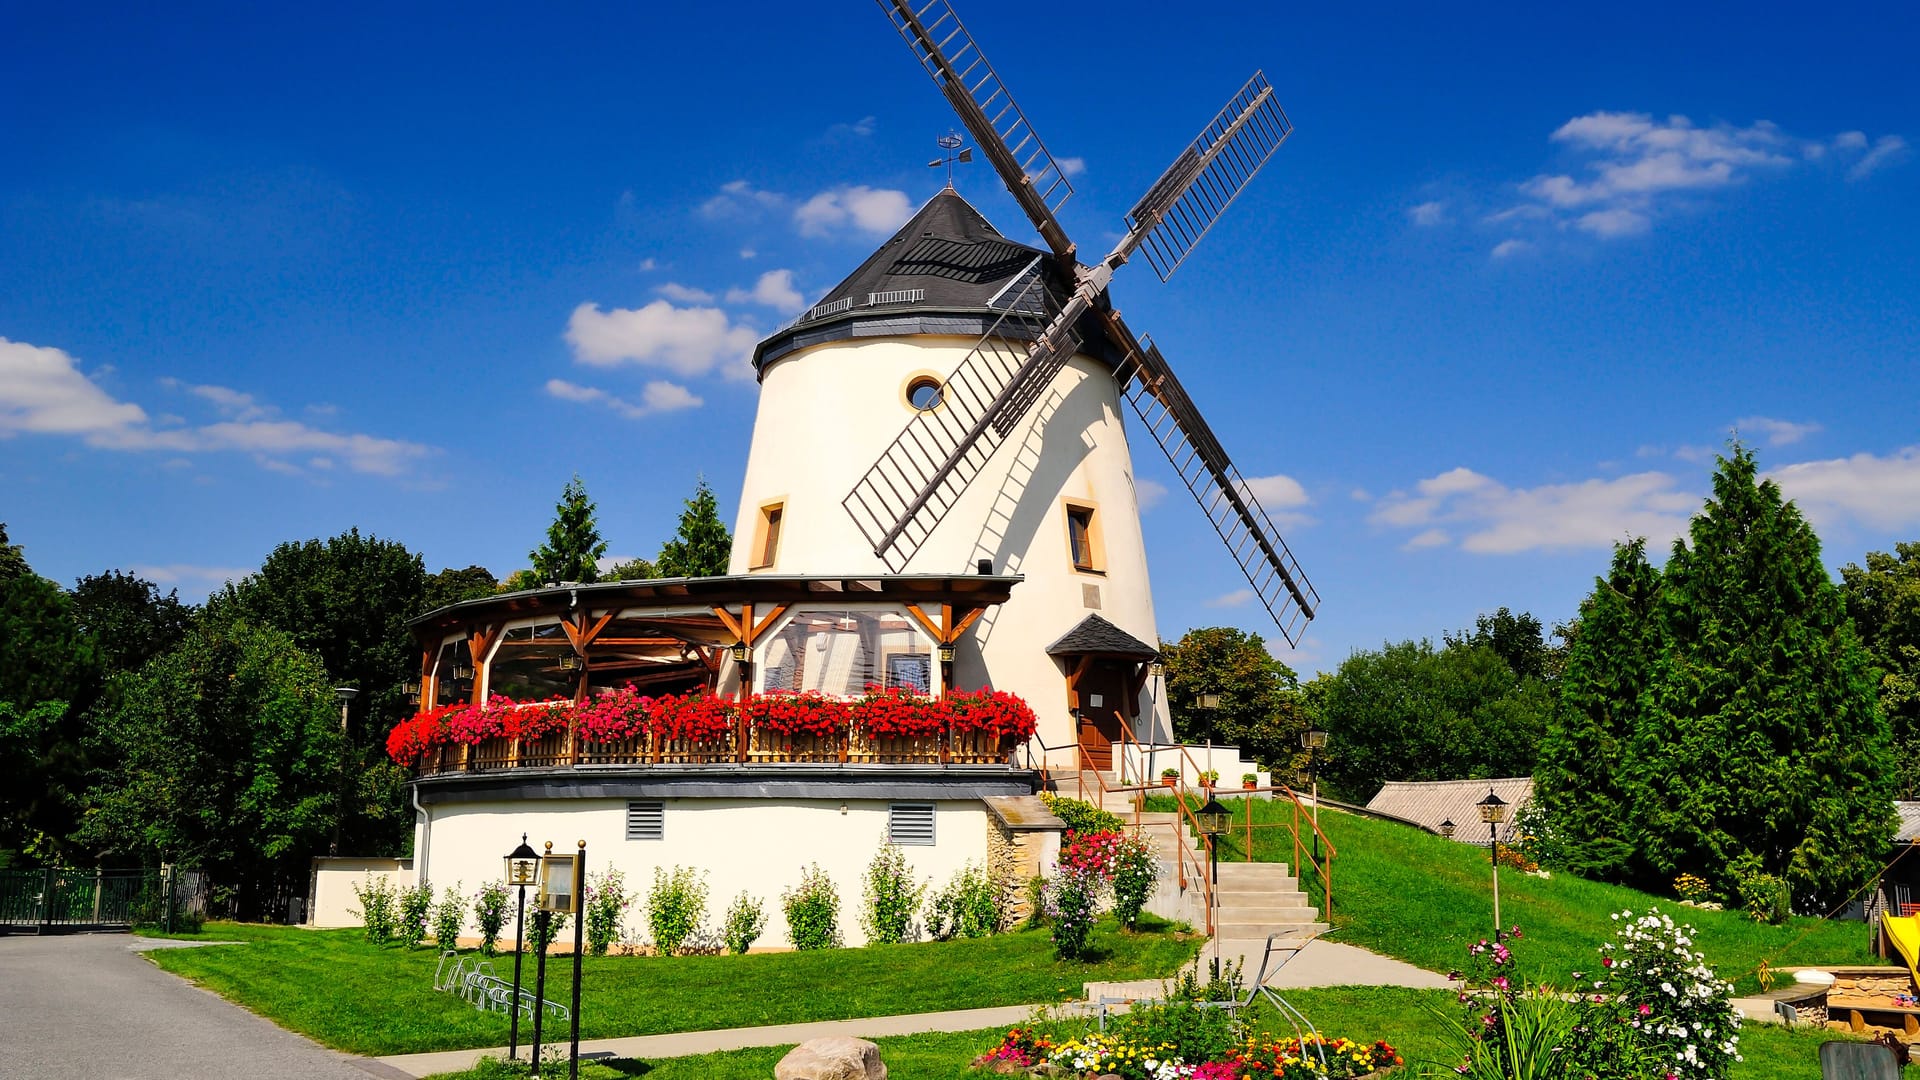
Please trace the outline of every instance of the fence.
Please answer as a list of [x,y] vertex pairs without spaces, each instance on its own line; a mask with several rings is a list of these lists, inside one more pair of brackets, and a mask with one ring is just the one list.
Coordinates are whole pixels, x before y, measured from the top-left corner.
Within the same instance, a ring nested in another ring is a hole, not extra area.
[[145,869],[117,870],[48,867],[22,870],[0,870],[0,933],[49,933],[125,929],[139,921],[163,922],[168,909],[165,902],[170,887],[173,911],[206,914],[207,879],[201,872]]

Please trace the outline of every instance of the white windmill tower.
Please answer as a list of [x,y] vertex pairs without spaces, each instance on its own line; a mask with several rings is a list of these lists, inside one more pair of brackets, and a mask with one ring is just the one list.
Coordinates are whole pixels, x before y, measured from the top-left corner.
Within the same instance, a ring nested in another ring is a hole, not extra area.
[[1158,638],[1122,401],[1126,400],[1191,491],[1287,640],[1295,644],[1319,600],[1271,522],[1150,339],[1136,337],[1110,303],[1107,290],[1113,272],[1139,251],[1165,280],[1292,130],[1265,79],[1257,72],[1132,209],[1125,238],[1096,263],[1084,264],[1055,216],[1072,188],[946,1],[879,0],[1047,245],[1045,251],[1006,239],[949,186],[815,307],[759,345],[754,358],[761,390],[737,524],[731,572],[852,576],[985,571],[1025,576],[1008,601],[959,642],[955,681],[1016,691],[1038,710],[1045,744],[1080,744],[1090,765],[1105,767],[1125,727],[1144,739],[1168,738],[1164,703],[1144,684]]

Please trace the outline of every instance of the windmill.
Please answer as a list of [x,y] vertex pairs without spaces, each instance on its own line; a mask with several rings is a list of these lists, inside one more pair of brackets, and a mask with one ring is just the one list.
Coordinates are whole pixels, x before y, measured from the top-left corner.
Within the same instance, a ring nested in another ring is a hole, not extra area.
[[1113,307],[1107,290],[1116,270],[1138,253],[1166,282],[1288,135],[1292,127],[1263,74],[1256,72],[1126,215],[1127,233],[1105,257],[1085,264],[1056,216],[1073,191],[1070,183],[947,0],[877,0],[1053,254],[1050,265],[1035,258],[996,300],[1002,313],[941,387],[942,407],[918,411],[841,502],[877,557],[896,573],[908,565],[1053,379],[1077,352],[1098,351],[1109,358],[1122,393],[1200,506],[1286,640],[1296,647],[1320,600],[1283,539],[1150,337],[1136,335]]

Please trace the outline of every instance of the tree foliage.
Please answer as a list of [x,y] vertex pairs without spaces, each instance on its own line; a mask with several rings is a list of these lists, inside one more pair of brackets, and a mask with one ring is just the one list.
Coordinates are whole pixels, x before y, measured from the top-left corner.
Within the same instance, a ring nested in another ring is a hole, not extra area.
[[635,558],[615,563],[606,574],[606,579],[615,581],[630,580],[648,580],[661,576],[654,563],[643,558]]
[[26,560],[21,546],[10,542],[7,534],[5,522],[0,522],[0,580],[7,580],[32,572]]
[[[1248,756],[1270,767],[1290,771],[1299,749],[1299,735],[1307,725],[1295,672],[1269,653],[1261,636],[1230,627],[1194,628],[1163,650],[1168,702],[1176,738],[1187,743],[1211,742],[1240,747]],[[1218,706],[1204,709],[1198,705],[1201,694],[1218,694]]]
[[151,659],[172,648],[183,638],[191,623],[193,609],[179,601],[176,589],[162,594],[154,583],[114,569],[105,573],[79,578],[71,595],[75,622],[90,637],[106,670],[113,672],[136,670]]
[[1898,788],[1902,798],[1911,799],[1920,793],[1920,543],[1897,543],[1894,553],[1868,552],[1864,568],[1850,563],[1842,569],[1846,606],[1873,664],[1872,677],[1894,741]]
[[1787,881],[1800,908],[1825,910],[1871,878],[1893,835],[1890,735],[1872,686],[1870,660],[1822,563],[1818,537],[1771,481],[1760,482],[1753,453],[1736,444],[1715,472],[1712,497],[1675,544],[1664,574],[1645,566],[1638,543],[1618,550],[1611,573],[1584,605],[1541,775],[1541,797],[1556,844],[1572,850],[1594,870],[1658,885],[1681,871],[1703,876],[1731,895],[1737,874],[1769,874]]
[[103,855],[149,864],[168,860],[207,870],[216,882],[235,890],[239,912],[257,917],[277,889],[304,879],[310,856],[324,847],[339,807],[342,742],[331,681],[318,659],[299,649],[289,634],[241,620],[200,619],[179,646],[138,671],[115,676],[88,739],[98,767],[80,837]]
[[1558,675],[1561,665],[1553,648],[1548,645],[1540,621],[1527,611],[1516,615],[1503,605],[1495,613],[1479,615],[1472,630],[1442,635],[1447,648],[1486,647],[1504,660],[1517,677],[1550,680]]
[[1430,780],[1524,776],[1531,772],[1552,700],[1546,685],[1537,678],[1516,676],[1506,660],[1486,645],[1460,645],[1436,650],[1428,640],[1387,645],[1377,652],[1355,652],[1313,696],[1330,739],[1322,776],[1344,797],[1365,803],[1388,780]]
[[422,611],[430,611],[462,601],[490,596],[500,591],[500,584],[487,568],[476,565],[470,565],[463,569],[446,568],[426,578]]
[[705,577],[726,575],[730,561],[732,544],[731,534],[720,518],[716,500],[705,480],[700,479],[693,496],[685,501],[675,536],[664,544],[654,565],[659,577]]
[[1661,577],[1646,559],[1644,539],[1616,546],[1612,566],[1580,608],[1579,631],[1569,643],[1552,716],[1536,768],[1534,804],[1556,834],[1559,862],[1584,876],[1618,878],[1630,870],[1633,852],[1627,794],[1620,777],[1639,722],[1642,695],[1646,692],[1660,648],[1656,625]]
[[556,508],[555,520],[548,528],[546,542],[529,554],[539,584],[566,582],[592,583],[598,580],[597,561],[606,554],[607,544],[598,533],[595,504],[589,497],[579,476],[575,475],[566,486]]

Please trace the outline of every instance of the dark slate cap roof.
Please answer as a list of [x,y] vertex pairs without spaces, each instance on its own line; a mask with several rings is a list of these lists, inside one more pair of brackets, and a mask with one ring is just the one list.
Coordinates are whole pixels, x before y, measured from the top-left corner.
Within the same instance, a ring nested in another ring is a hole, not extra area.
[[[939,334],[980,337],[1019,299],[1034,276],[1058,277],[1053,255],[1006,238],[955,191],[947,187],[926,203],[905,225],[844,280],[794,322],[774,332],[754,351],[755,370],[785,354],[814,345],[845,338]],[[1058,303],[1050,296],[1044,304],[1047,317],[1058,313]]]
[[1045,651],[1052,656],[1089,654],[1151,660],[1159,657],[1158,650],[1133,636],[1096,614],[1089,614],[1071,630],[1047,647]]

